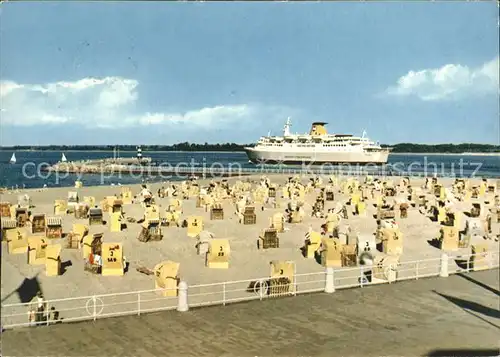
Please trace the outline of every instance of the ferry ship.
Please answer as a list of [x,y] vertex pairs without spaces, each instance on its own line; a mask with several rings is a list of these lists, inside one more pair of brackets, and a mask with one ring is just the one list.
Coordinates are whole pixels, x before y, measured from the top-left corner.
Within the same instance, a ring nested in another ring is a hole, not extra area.
[[255,147],[244,147],[250,162],[258,163],[274,164],[278,163],[295,165],[300,164],[370,164],[382,165],[387,163],[390,149],[382,147],[377,143],[366,137],[366,131],[359,137],[343,134],[328,134],[325,126],[329,123],[321,122],[313,122],[309,134],[294,134],[290,133],[291,121],[288,117],[283,129],[283,136],[264,136],[260,138]]

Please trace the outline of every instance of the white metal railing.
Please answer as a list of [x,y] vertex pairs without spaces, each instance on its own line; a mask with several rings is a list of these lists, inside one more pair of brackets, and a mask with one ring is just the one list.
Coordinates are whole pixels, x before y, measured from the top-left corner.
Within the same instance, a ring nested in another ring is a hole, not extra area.
[[[176,309],[178,305],[177,289],[168,290],[171,296],[164,296],[166,290],[161,289],[96,295],[80,297],[47,300],[43,301],[45,313],[50,312],[52,307],[58,312],[62,322],[89,320],[126,315],[140,315],[144,313]],[[211,284],[202,284],[189,286],[188,291],[189,307],[198,307],[212,305],[224,305],[236,302],[267,299],[271,297],[292,296],[299,294],[325,291],[327,273],[323,272],[303,274],[295,274],[293,283],[288,291],[277,293],[272,291],[269,283],[271,277],[226,282]],[[499,252],[490,252],[485,254],[457,256],[450,256],[446,264],[446,272],[450,274],[461,273],[481,269],[491,269],[499,267]],[[29,323],[29,311],[37,308],[37,303],[2,304],[2,329],[26,326],[36,324],[49,325],[57,322],[39,314],[39,322]],[[396,278],[394,282],[428,277],[439,276],[442,272],[442,258],[435,258],[403,262],[398,265]],[[370,280],[368,272],[373,270],[368,266],[357,266],[350,268],[338,268],[333,271],[333,286],[335,290],[349,288],[360,287],[389,282],[386,280]]]

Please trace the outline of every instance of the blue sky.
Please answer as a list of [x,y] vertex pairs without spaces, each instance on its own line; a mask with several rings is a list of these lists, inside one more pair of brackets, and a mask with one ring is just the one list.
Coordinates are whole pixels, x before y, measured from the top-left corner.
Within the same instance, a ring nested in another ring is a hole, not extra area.
[[253,142],[269,131],[278,135],[287,116],[291,116],[294,131],[305,132],[314,120],[327,121],[329,132],[361,134],[364,128],[370,137],[383,143],[412,142],[432,143],[461,142],[499,143],[498,72],[498,9],[495,2],[441,2],[314,3],[266,3],[46,2],[3,3],[1,10],[1,145],[43,144],[170,144],[181,141],[200,142]]

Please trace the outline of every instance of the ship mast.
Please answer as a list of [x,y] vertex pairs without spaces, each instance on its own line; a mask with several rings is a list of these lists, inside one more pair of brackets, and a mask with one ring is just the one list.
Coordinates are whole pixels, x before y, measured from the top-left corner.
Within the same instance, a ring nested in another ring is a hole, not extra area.
[[292,118],[288,117],[283,129],[283,136],[289,136],[290,134],[291,119]]

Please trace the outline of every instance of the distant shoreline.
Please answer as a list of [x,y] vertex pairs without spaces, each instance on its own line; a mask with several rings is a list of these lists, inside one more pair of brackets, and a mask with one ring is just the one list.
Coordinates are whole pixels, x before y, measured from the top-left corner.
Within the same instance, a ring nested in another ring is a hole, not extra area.
[[[60,149],[56,150],[34,150],[20,149],[16,150],[8,149],[10,150],[2,149],[1,148],[0,152],[4,151],[7,152],[62,152],[66,153],[71,152],[100,152],[107,153],[105,152],[113,153],[113,150],[64,150]],[[143,152],[144,155],[147,156],[146,153],[229,153],[233,154],[238,153],[244,153],[244,151],[193,151],[171,150],[148,150]],[[134,150],[120,150],[117,155],[124,153],[130,153],[134,155],[138,152]]]
[[[500,156],[500,152],[494,152],[490,153],[486,152],[482,152],[454,153],[448,153],[444,152],[440,153],[432,152],[427,153],[425,152],[394,152],[389,155],[395,155],[434,156]],[[150,153],[206,153],[211,154],[222,153],[231,154],[244,153],[244,151],[208,151],[164,150],[153,150],[149,151],[143,151],[143,154]],[[54,150],[37,150],[17,149],[19,150],[7,149],[1,148],[0,151],[11,152],[57,152],[92,152],[113,153],[113,150],[60,150],[62,149]],[[137,151],[129,150],[120,150],[120,153],[124,154],[126,153],[135,154]]]

